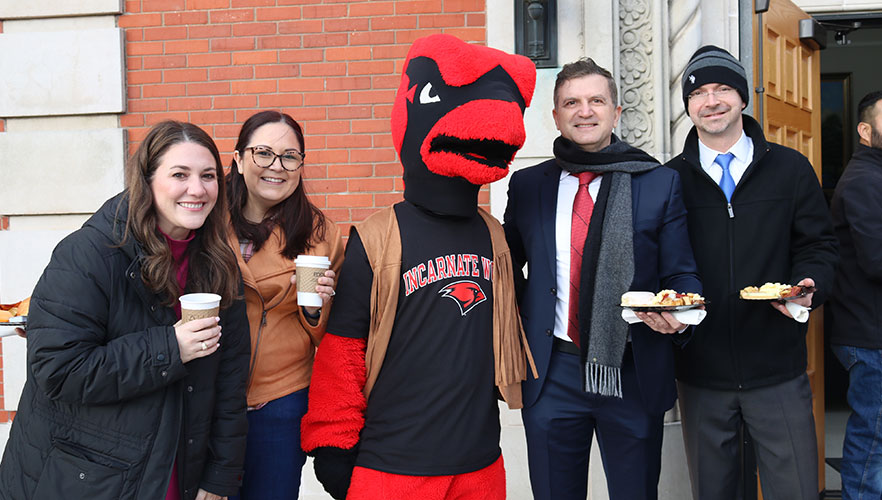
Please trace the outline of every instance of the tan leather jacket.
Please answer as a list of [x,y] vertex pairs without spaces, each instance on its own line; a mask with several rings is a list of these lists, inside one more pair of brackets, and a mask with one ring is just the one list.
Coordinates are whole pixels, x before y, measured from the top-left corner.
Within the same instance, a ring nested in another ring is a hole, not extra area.
[[[307,387],[310,381],[315,350],[324,334],[330,307],[323,307],[317,326],[310,325],[296,302],[296,287],[289,281],[295,270],[295,262],[281,256],[280,251],[285,244],[278,226],[260,250],[246,263],[241,254],[238,238],[230,224],[228,228],[228,241],[237,257],[244,284],[248,318],[251,334],[251,370],[247,395],[248,406],[252,406],[277,399]],[[337,225],[329,221],[325,240],[318,242],[306,254],[327,256],[331,261],[331,269],[338,273],[343,261],[343,245]]]

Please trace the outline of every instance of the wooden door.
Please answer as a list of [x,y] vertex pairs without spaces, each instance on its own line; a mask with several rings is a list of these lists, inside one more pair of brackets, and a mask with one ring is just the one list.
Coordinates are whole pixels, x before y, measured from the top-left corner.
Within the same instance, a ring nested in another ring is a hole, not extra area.
[[[788,0],[770,0],[770,10],[763,15],[762,31],[763,41],[763,83],[755,85],[764,87],[762,122],[767,140],[798,150],[809,159],[820,181],[821,176],[820,103],[820,57],[819,50],[799,40],[798,29],[799,20],[811,17]],[[808,363],[807,370],[813,393],[813,408],[818,446],[819,492],[825,486],[824,399],[824,372],[823,307],[813,311],[810,318],[807,339]],[[754,16],[754,51],[758,47],[757,40],[758,17]],[[758,116],[758,102],[754,100],[755,115]],[[759,76],[758,67],[754,67],[755,78]],[[760,59],[755,53],[754,60],[758,64]]]

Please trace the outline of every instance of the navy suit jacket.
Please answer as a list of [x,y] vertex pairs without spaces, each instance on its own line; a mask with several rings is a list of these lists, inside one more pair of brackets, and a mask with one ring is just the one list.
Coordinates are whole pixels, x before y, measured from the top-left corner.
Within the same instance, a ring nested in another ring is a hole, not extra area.
[[[516,172],[511,177],[504,220],[505,234],[512,253],[516,281],[521,282],[518,299],[520,312],[526,333],[539,373],[538,379],[529,378],[523,385],[524,405],[528,407],[535,403],[543,386],[550,362],[555,321],[556,275],[555,224],[557,199],[561,170],[553,159]],[[673,289],[682,292],[702,292],[686,226],[686,210],[682,199],[678,174],[667,167],[659,167],[632,177],[632,199],[635,275],[630,289],[656,292],[662,289]],[[662,413],[672,407],[676,399],[672,340],[684,334],[665,335],[655,332],[641,322],[629,327],[641,399],[646,411],[652,414]],[[523,272],[524,264],[528,271],[525,282]]]

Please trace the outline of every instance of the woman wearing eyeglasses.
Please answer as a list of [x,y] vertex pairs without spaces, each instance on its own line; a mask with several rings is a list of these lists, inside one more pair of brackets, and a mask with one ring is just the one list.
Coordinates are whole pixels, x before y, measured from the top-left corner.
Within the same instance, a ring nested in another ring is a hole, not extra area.
[[[300,446],[300,421],[307,408],[307,395],[315,349],[323,335],[334,290],[335,274],[342,264],[343,247],[337,226],[307,199],[302,180],[305,153],[303,133],[299,124],[288,115],[277,111],[263,111],[249,118],[241,128],[227,180],[230,211],[229,243],[237,257],[244,283],[252,349],[247,397],[249,429],[241,499],[297,499],[302,469],[306,457]],[[323,302],[323,307],[299,307],[297,301],[294,258],[301,254],[325,256],[331,260],[331,268],[319,279],[317,290]]]

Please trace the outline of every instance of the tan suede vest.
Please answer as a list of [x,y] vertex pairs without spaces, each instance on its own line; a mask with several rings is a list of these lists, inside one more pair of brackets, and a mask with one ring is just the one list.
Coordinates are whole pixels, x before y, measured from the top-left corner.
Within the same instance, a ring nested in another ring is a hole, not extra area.
[[[496,219],[484,210],[478,209],[489,230],[494,260],[492,283],[493,291],[493,345],[495,365],[495,383],[510,408],[515,409],[522,407],[521,381],[526,379],[528,362],[534,378],[538,376],[521,323],[515,298],[511,256],[502,227]],[[367,379],[363,394],[368,397],[381,369],[391,335],[397,306],[401,271],[401,237],[394,209],[390,207],[373,215],[356,227],[373,271],[373,280],[371,292],[371,319],[366,354]]]

